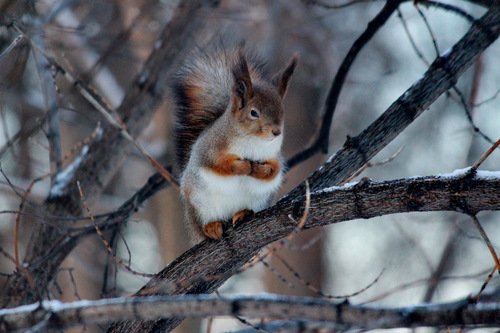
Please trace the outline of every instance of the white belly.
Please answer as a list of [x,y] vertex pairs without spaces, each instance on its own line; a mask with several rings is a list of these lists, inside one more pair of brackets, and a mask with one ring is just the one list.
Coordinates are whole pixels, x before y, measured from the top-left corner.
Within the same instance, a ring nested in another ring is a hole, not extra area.
[[199,215],[199,219],[204,225],[210,222],[221,220],[230,220],[233,215],[240,210],[245,209],[250,209],[257,212],[265,208],[269,202],[270,196],[274,194],[280,185],[282,177],[281,172],[277,177],[270,181],[259,180],[248,176],[221,176],[205,168],[200,168],[199,177],[200,185],[192,189],[190,196],[190,202],[196,209]]

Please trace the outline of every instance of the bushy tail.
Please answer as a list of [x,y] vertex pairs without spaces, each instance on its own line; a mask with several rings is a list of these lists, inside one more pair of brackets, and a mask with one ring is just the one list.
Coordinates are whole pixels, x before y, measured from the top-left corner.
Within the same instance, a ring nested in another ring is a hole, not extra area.
[[[177,162],[182,172],[189,159],[191,148],[203,130],[215,122],[224,112],[229,104],[234,84],[233,68],[241,58],[241,49],[219,49],[214,52],[209,53],[198,51],[187,60],[175,78],[172,87],[176,103],[176,123],[174,129]],[[263,63],[252,55],[245,55],[252,82],[262,80],[263,72]]]

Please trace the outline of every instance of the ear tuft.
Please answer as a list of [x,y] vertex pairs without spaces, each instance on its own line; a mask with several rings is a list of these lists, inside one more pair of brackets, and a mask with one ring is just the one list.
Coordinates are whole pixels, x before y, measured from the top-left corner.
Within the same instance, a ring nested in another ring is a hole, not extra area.
[[243,108],[253,96],[253,88],[247,63],[242,48],[239,48],[237,58],[233,68],[234,84],[234,93],[236,96],[239,103],[239,109]]
[[280,72],[277,73],[273,78],[272,82],[275,87],[276,87],[281,98],[283,99],[286,94],[288,87],[290,79],[294,71],[297,64],[298,59],[298,55],[295,54],[290,61],[286,68]]

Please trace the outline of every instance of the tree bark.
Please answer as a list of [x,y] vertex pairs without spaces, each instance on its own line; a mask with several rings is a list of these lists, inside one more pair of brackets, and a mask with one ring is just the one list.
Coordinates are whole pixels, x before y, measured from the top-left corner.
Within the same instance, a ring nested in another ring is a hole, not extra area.
[[151,296],[143,298],[118,298],[93,301],[80,301],[63,304],[57,301],[46,301],[42,303],[8,310],[0,310],[0,329],[10,331],[29,328],[34,326],[41,327],[46,331],[59,330],[78,325],[106,324],[113,320],[147,319],[151,320],[173,316],[205,317],[212,316],[241,316],[249,318],[280,319],[296,319],[316,321],[322,321],[328,324],[334,323],[351,329],[390,328],[412,328],[425,326],[434,327],[448,326],[455,327],[498,327],[500,323],[500,303],[483,303],[475,305],[466,300],[450,303],[426,305],[415,307],[401,307],[395,308],[378,306],[352,305],[347,302],[334,302],[316,298],[276,296],[272,295],[247,297],[243,296],[220,297],[205,295],[185,295],[181,296]]

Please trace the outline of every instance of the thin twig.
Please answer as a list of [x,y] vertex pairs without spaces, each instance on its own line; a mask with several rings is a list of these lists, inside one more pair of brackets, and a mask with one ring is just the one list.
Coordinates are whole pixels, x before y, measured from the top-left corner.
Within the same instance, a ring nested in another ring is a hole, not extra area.
[[8,47],[1,53],[0,54],[0,60],[6,55],[20,42],[23,37],[22,35],[18,35]]
[[431,65],[430,64],[421,51],[418,46],[410,31],[405,19],[400,9],[398,7],[398,17],[400,20],[402,24],[404,30],[413,49],[417,55],[418,58],[422,60],[423,63],[427,66]]
[[52,174],[50,173],[43,175],[32,180],[30,184],[24,194],[21,198],[21,201],[18,208],[18,213],[16,214],[14,232],[14,250],[16,265],[20,265],[19,248],[19,231],[20,225],[21,213],[24,209],[25,204],[27,201],[27,199],[31,192],[35,184],[49,177]]
[[384,272],[385,267],[381,272],[373,281],[363,288],[351,294],[339,296],[330,295],[323,292],[318,288],[313,285],[313,284],[302,277],[283,257],[277,253],[275,253],[274,256],[279,259],[282,264],[303,284],[309,289],[321,297],[329,299],[345,299],[353,297],[358,295],[364,292],[377,283]]
[[474,303],[477,304],[482,294],[486,288],[489,282],[490,282],[494,275],[494,273],[497,269],[497,265],[496,264],[488,275],[487,278],[481,287],[480,290],[474,299]]
[[466,19],[471,23],[475,23],[477,19],[461,8],[453,5],[452,4],[442,3],[437,1],[427,0],[417,0],[419,1],[415,1],[415,3],[420,3],[424,5],[425,6],[431,6],[449,11],[450,11]]
[[[403,291],[412,287],[416,287],[422,284],[427,284],[432,277],[430,275],[429,277],[416,280],[406,283],[397,286],[383,292],[383,293],[376,296],[364,302],[363,304],[371,303],[379,301],[389,296],[399,292]],[[483,276],[491,270],[488,269],[475,274],[464,275],[460,276],[443,276],[439,279],[443,280],[447,280],[470,279],[475,279]]]
[[499,274],[500,274],[500,261],[493,246],[490,241],[488,236],[477,217],[474,215],[470,215],[470,216],[478,230],[483,239],[487,246],[492,256]]
[[94,218],[87,204],[86,205],[86,200],[80,185],[79,181],[77,181],[77,185],[82,202],[83,205],[88,214],[96,232],[109,253],[116,262],[123,268],[127,271],[135,275],[138,275],[144,277],[152,277],[156,274],[150,274],[138,272],[134,270],[129,266],[121,259],[114,255],[114,252],[109,243],[105,238],[102,232],[96,223]]
[[348,7],[356,4],[363,3],[373,2],[375,0],[354,0],[338,5],[330,5],[318,0],[303,0],[304,3],[314,5],[322,8],[331,10],[332,9],[339,9]]
[[303,251],[308,249],[318,242],[319,240],[325,236],[325,233],[317,233],[309,240],[306,243],[302,244],[296,244],[289,242],[291,241],[286,240],[284,245],[289,249]]
[[500,139],[498,139],[479,159],[479,160],[474,163],[470,170],[471,173],[474,173],[479,167],[491,154],[500,144]]
[[[462,105],[464,109],[466,116],[474,131],[475,132],[480,134],[485,140],[491,144],[493,143],[491,139],[478,128],[474,123],[472,117],[472,112],[469,103],[466,102],[464,95],[458,87],[455,84],[452,88],[459,97],[459,101]],[[441,53],[438,46],[437,40],[433,31],[425,15],[419,7],[417,3],[413,4],[421,17],[428,31],[431,38],[434,49],[437,57]],[[448,97],[451,94],[448,92]]]
[[[296,286],[292,283],[276,269],[269,264],[266,260],[261,260],[262,264],[272,273],[282,282],[290,288],[292,289],[296,289]],[[273,254],[276,255],[277,255],[277,253]]]
[[25,276],[29,283],[29,284],[33,291],[36,291],[36,284],[33,278],[27,269],[22,265],[13,257],[0,246],[0,252],[7,258],[14,263],[17,269]]
[[370,168],[382,165],[389,163],[395,159],[401,153],[404,148],[405,147],[400,147],[393,155],[379,162],[372,163],[370,162],[367,163],[363,166],[355,173],[343,183],[345,184],[351,182],[353,179],[357,177],[364,171],[368,168]]

